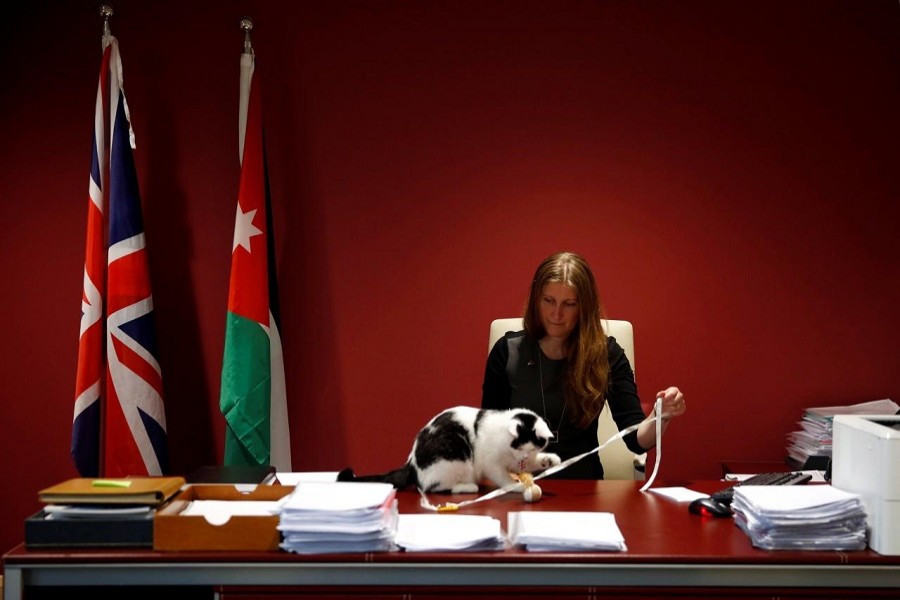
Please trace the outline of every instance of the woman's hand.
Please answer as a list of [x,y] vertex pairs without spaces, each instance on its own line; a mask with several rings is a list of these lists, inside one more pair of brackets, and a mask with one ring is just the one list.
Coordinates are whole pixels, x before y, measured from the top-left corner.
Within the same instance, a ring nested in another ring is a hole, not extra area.
[[[674,417],[682,415],[686,409],[684,397],[680,390],[676,387],[670,387],[657,393],[656,399],[662,399],[661,414],[661,427],[663,432],[667,428],[670,420]],[[653,418],[657,416],[655,404],[651,415],[640,426],[637,431],[637,440],[639,445],[648,450],[656,446],[656,428]]]
[[662,399],[662,404],[661,411],[663,420],[667,421],[674,417],[682,415],[686,410],[686,405],[684,397],[682,393],[678,388],[673,386],[661,391],[656,394],[656,399]]

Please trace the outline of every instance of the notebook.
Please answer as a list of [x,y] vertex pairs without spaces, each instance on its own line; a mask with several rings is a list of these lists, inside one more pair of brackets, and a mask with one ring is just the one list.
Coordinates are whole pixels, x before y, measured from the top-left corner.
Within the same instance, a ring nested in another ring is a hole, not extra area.
[[163,503],[177,493],[185,483],[184,477],[132,477],[109,479],[87,478],[73,478],[39,491],[39,499],[46,504],[127,504],[155,506]]

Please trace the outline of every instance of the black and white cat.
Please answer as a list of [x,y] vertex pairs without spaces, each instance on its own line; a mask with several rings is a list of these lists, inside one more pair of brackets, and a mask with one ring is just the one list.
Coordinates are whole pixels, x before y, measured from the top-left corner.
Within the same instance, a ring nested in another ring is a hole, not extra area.
[[418,433],[407,461],[402,467],[380,475],[356,476],[349,467],[338,474],[338,481],[374,481],[387,482],[400,489],[413,485],[425,492],[475,493],[479,490],[479,482],[487,479],[500,488],[513,482],[511,473],[538,472],[561,463],[559,455],[542,452],[553,436],[546,422],[535,413],[527,409],[489,410],[460,406],[445,410],[430,420]]

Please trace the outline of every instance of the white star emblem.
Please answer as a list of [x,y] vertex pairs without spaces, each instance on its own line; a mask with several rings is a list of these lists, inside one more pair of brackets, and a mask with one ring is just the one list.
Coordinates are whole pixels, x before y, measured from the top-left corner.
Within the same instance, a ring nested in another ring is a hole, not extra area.
[[246,213],[242,211],[238,202],[233,243],[233,253],[239,245],[245,248],[249,252],[251,251],[250,244],[250,237],[264,233],[254,226],[252,222],[258,209],[254,209]]

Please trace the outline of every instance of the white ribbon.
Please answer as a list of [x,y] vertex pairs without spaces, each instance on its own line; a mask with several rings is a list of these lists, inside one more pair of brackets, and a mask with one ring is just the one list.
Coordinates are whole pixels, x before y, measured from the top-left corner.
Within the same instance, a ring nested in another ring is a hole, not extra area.
[[640,491],[643,492],[649,489],[656,477],[661,460],[662,426],[662,398],[657,398],[655,403],[654,414],[656,415],[655,419],[656,435],[656,457],[654,467],[651,476],[641,488]]

